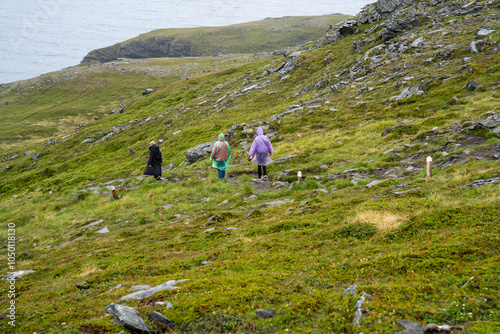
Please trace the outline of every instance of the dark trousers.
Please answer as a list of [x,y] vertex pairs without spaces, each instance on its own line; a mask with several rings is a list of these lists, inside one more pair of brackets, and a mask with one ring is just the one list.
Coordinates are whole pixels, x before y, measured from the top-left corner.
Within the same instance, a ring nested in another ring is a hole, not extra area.
[[262,175],[262,171],[263,171],[263,175],[266,176],[267,176],[266,167],[267,166],[262,166],[258,165],[258,176],[260,179]]

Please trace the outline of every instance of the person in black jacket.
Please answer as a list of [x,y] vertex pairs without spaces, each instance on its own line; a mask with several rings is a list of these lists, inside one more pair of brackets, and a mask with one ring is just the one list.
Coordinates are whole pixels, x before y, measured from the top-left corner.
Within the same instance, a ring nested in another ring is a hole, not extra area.
[[149,153],[149,158],[147,167],[145,171],[144,170],[144,175],[152,175],[154,176],[156,180],[161,180],[162,170],[161,172],[162,160],[162,156],[158,145],[153,141],[150,142]]

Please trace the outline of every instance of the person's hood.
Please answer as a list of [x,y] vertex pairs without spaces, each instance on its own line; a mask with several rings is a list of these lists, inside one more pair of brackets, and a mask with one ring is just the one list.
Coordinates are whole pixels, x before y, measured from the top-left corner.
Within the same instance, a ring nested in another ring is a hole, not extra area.
[[222,142],[226,141],[225,140],[225,137],[223,133],[220,133],[218,137],[218,140]]
[[264,134],[264,133],[261,127],[258,127],[256,131],[256,134],[259,136]]
[[150,150],[159,150],[159,146],[156,144],[154,144],[150,146]]

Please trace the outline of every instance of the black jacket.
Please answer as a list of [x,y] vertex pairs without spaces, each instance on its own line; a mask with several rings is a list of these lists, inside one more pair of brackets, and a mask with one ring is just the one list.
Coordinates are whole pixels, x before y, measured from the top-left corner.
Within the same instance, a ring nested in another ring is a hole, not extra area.
[[[149,154],[149,158],[146,170],[144,171],[144,175],[148,175],[161,176],[162,174],[161,172],[162,156],[158,145],[154,144],[152,145],[151,145],[149,149],[150,153]],[[151,166],[153,167],[148,167]]]

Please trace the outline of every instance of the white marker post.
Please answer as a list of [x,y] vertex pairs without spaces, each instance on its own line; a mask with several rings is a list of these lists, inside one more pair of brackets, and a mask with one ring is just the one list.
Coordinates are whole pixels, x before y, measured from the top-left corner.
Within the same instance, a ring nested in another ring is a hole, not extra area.
[[429,155],[429,157],[427,157],[427,162],[426,177],[428,178],[432,177],[432,159]]
[[302,175],[301,171],[298,171],[297,175],[298,179],[298,182],[299,184],[302,183]]
[[114,186],[110,186],[109,188],[111,191],[113,199],[118,199],[118,197],[116,193],[115,188]]

